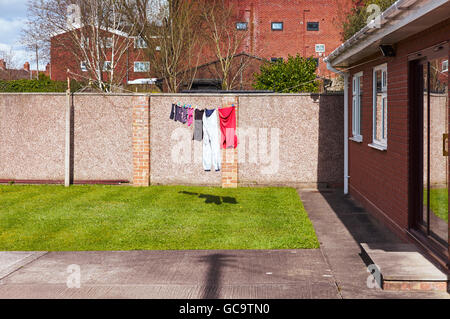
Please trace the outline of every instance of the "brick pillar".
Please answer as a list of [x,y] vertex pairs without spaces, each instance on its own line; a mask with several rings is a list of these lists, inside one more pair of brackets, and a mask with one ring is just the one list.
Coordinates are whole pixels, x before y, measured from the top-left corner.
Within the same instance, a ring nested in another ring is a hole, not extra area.
[[[222,149],[222,188],[237,188],[238,182],[238,154],[237,149],[231,148],[227,149]],[[239,111],[238,102],[238,96],[224,96],[222,99],[222,107],[229,107],[233,105],[235,106],[236,118],[236,129],[238,124],[238,109]]]
[[132,125],[132,137],[133,159],[133,186],[150,186],[150,102],[148,96],[138,96],[133,98]]

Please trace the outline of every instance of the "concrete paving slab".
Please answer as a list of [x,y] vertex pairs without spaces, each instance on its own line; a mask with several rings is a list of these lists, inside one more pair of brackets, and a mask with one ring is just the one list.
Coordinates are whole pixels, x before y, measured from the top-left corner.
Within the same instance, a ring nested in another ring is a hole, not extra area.
[[449,299],[450,295],[446,292],[392,291],[385,291],[378,287],[367,285],[370,274],[367,267],[370,263],[361,252],[361,243],[375,244],[381,243],[403,244],[401,240],[348,196],[344,195],[342,189],[329,192],[313,192],[299,189],[298,191],[315,229],[321,246],[321,250],[330,267],[336,285],[342,298],[366,298],[370,299],[377,298],[438,298]]
[[[0,298],[189,298],[340,298],[328,266],[319,249],[310,250],[219,250],[173,251],[57,252],[50,252],[32,263],[25,266],[3,279],[0,288]],[[69,275],[68,266],[76,264],[80,267],[80,288],[68,288],[66,284]]]
[[383,280],[396,281],[448,281],[447,275],[440,270],[428,260],[411,244],[400,244],[384,243],[372,244],[362,243],[361,245],[363,250],[376,265],[379,266],[382,274]]
[[26,251],[0,251],[0,280],[5,277],[27,264],[46,254],[48,252]]

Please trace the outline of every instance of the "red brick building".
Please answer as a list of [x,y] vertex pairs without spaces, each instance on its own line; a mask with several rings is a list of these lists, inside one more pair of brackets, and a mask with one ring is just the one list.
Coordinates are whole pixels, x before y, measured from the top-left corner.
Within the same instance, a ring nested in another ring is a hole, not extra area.
[[318,75],[324,77],[334,77],[333,73],[328,71],[323,61],[324,57],[341,44],[342,36],[342,20],[346,13],[352,8],[353,0],[229,0],[237,12],[236,27],[249,30],[249,37],[245,40],[243,51],[267,59],[285,58],[289,55],[294,56],[298,54],[305,57],[313,57],[318,59],[319,65]]
[[344,174],[345,192],[348,192],[404,239],[418,244],[437,262],[449,269],[448,185],[450,168],[448,159],[449,95],[448,68],[450,32],[450,2],[446,0],[399,0],[382,14],[380,28],[366,27],[330,54],[326,60],[330,69],[341,72],[345,78],[346,95],[345,112],[345,157]]
[[[55,36],[51,38],[51,47],[50,52],[51,62],[50,64],[52,80],[67,80],[67,69],[70,70],[72,78],[79,80],[93,77],[86,66],[87,60],[80,52],[80,47],[74,44],[73,37],[67,32]],[[150,70],[150,61],[144,57],[143,47],[145,44],[137,38],[118,31],[105,32],[104,33],[105,39],[110,39],[115,36],[114,42],[121,43],[122,47],[128,49],[116,60],[117,66],[115,69],[116,75],[120,80],[124,84],[130,81],[143,78],[148,78]],[[107,47],[102,51],[108,53],[104,63],[110,63],[111,59],[112,51]],[[104,71],[102,75],[106,78],[108,77],[108,72]],[[89,39],[87,43],[89,46]],[[105,66],[104,70],[108,68]]]
[[[245,53],[266,60],[285,58],[289,55],[311,56],[318,59],[318,75],[322,77],[334,77],[333,73],[328,71],[322,58],[341,43],[342,18],[351,7],[353,0],[228,0],[235,13],[236,21],[232,24],[236,29],[248,32],[248,36],[237,53]],[[53,37],[51,41],[51,75],[54,80],[66,80],[66,72],[68,68],[73,72],[84,76],[88,75],[82,70],[81,61],[67,50],[67,45],[60,45],[69,39],[68,34],[64,33]],[[123,82],[143,78],[148,78],[151,73],[151,61],[145,61],[142,50],[138,48],[133,44],[126,56],[121,59],[120,73],[124,73]],[[134,65],[137,62],[149,63],[150,72],[138,72]],[[252,75],[247,74],[244,85],[239,84],[240,87],[248,88],[253,79]],[[201,61],[202,65],[212,62],[218,58],[206,54],[205,59]]]
[[[22,69],[13,69],[9,68],[4,59],[0,59],[0,80],[4,80],[7,81],[11,80],[30,79],[35,79],[38,71],[36,70],[30,70],[30,65],[28,61],[24,64]],[[46,71],[39,71],[39,74],[43,74],[49,77],[48,68],[46,68]]]

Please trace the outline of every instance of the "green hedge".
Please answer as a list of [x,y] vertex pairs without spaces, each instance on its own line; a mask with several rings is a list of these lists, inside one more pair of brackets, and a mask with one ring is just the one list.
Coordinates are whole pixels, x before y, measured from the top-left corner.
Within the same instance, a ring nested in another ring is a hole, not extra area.
[[254,74],[254,80],[253,87],[258,90],[271,90],[275,92],[288,93],[297,93],[304,92],[311,93],[318,92],[319,87],[319,83],[316,78],[317,61],[311,57],[301,57],[298,53],[295,57],[289,55],[286,61],[279,60],[275,62],[265,63],[261,65],[259,73]]
[[[12,80],[8,81],[0,80],[0,92],[65,92],[67,88],[67,81],[53,81],[47,76],[40,74],[39,79],[35,79],[29,80],[30,79]],[[79,90],[83,85],[79,82],[72,80],[71,83],[71,91],[73,92]]]

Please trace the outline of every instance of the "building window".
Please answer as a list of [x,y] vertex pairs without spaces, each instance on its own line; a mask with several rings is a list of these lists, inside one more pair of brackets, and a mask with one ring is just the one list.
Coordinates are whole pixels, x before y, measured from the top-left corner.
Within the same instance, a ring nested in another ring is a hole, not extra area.
[[361,127],[362,109],[361,105],[362,97],[362,86],[363,72],[353,75],[352,86],[352,140],[359,142],[362,142]]
[[307,31],[319,31],[319,22],[307,22]]
[[112,48],[113,44],[113,39],[110,37],[106,37],[108,38],[103,38],[100,42],[101,49],[102,48]]
[[111,66],[111,61],[104,61],[103,67],[103,71],[111,71],[112,65]]
[[448,72],[448,60],[444,60],[442,63],[442,72]]
[[81,71],[86,72],[88,71],[87,64],[87,62],[85,61],[81,61],[80,64]]
[[147,48],[147,44],[145,40],[141,37],[136,37],[134,43],[134,47],[140,49],[142,49]]
[[150,62],[134,62],[134,72],[149,72],[150,68]]
[[271,29],[274,31],[282,31],[283,29],[283,22],[272,22],[271,25]]
[[273,57],[269,60],[274,63],[281,61],[279,62],[283,62],[283,58],[279,58]]
[[242,30],[244,31],[248,29],[248,23],[246,22],[237,22],[236,25],[236,29],[238,30]]
[[89,46],[89,39],[88,37],[84,37],[82,34],[81,37],[80,42],[81,48],[88,48]]
[[373,77],[373,143],[370,145],[383,150],[387,149],[387,113],[388,109],[387,100],[387,64],[383,64],[374,68]]

